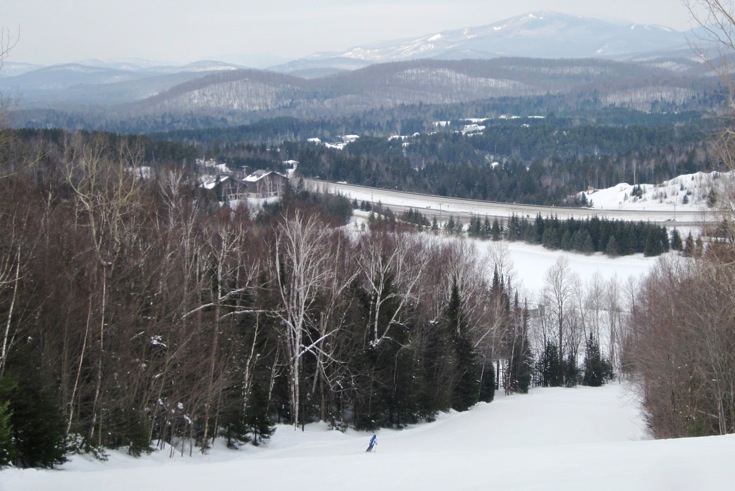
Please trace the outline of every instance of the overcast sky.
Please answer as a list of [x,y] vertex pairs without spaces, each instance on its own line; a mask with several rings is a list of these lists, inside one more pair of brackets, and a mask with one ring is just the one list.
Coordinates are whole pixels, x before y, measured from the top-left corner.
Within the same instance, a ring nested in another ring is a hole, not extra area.
[[49,64],[92,59],[142,58],[161,62],[184,63],[205,59],[221,58],[227,55],[268,53],[287,58],[296,58],[323,51],[339,51],[376,41],[411,37],[453,29],[490,24],[516,15],[545,10],[605,19],[666,26],[685,31],[691,27],[688,12],[680,0],[356,0],[4,0],[0,6],[0,27],[4,30],[6,46],[8,33],[17,41],[7,61]]

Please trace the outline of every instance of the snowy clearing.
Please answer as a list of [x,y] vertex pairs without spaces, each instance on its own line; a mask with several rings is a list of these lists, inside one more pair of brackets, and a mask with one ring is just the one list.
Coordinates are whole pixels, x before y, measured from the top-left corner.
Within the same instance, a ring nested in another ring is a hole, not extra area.
[[[506,243],[512,264],[513,279],[519,287],[532,297],[542,291],[544,287],[546,272],[552,267],[559,257],[565,257],[571,270],[579,276],[582,286],[590,282],[596,274],[606,281],[616,278],[621,286],[630,278],[636,282],[644,278],[659,259],[655,257],[645,257],[641,254],[622,256],[613,258],[600,253],[586,255],[563,251],[547,249],[539,245],[531,245],[519,242]],[[486,241],[477,241],[479,250],[486,248],[492,248],[494,243]]]
[[405,430],[379,430],[377,452],[364,453],[371,434],[349,430],[345,433],[329,430],[322,424],[308,425],[305,432],[280,425],[270,443],[259,448],[249,446],[237,451],[216,447],[208,454],[169,458],[167,450],[137,460],[114,451],[106,463],[77,457],[57,470],[26,470],[8,469],[0,473],[0,489],[7,491],[56,490],[97,491],[164,489],[188,490],[242,488],[323,490],[328,489],[373,490],[378,489],[424,490],[471,489],[516,490],[651,490],[732,489],[735,472],[730,460],[735,453],[735,436],[653,441],[647,437],[638,409],[624,386],[616,383],[601,388],[533,389],[529,395],[498,396],[492,404],[481,403],[468,412],[442,414],[435,423],[417,425]]

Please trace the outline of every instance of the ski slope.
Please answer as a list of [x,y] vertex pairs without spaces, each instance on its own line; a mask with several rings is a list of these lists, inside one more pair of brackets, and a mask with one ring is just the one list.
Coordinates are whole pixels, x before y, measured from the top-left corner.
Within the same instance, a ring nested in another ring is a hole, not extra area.
[[436,421],[401,430],[379,430],[377,451],[365,453],[371,433],[351,431],[344,433],[329,430],[322,424],[308,425],[305,432],[281,425],[268,445],[232,451],[216,446],[209,454],[170,458],[168,450],[138,459],[114,452],[106,463],[77,457],[57,470],[29,470],[7,469],[0,473],[0,489],[7,491],[63,490],[86,491],[242,489],[275,490],[539,490],[731,490],[735,479],[735,466],[731,465],[735,449],[735,436],[655,441],[648,438],[634,398],[618,383],[599,388],[533,389],[529,395],[499,396],[490,404],[481,403],[468,412],[442,414]]

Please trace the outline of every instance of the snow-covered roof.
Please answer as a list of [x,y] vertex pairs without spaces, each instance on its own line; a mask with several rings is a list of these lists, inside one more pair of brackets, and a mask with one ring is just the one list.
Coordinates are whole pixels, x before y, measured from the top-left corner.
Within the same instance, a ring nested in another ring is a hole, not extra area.
[[231,176],[223,175],[218,175],[214,176],[210,175],[203,175],[199,177],[200,186],[206,189],[212,189],[219,183],[226,181]]
[[244,178],[243,180],[246,182],[256,182],[260,180],[268,175],[272,173],[272,171],[258,170],[257,170],[252,173]]
[[289,177],[274,171],[268,171],[259,169],[244,178],[242,181],[252,183],[257,182],[269,175],[273,174],[282,177],[287,178]]

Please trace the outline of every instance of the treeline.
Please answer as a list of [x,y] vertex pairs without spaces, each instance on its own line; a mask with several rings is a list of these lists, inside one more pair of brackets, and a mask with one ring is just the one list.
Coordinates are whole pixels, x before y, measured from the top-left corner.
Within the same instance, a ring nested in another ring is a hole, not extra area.
[[[585,253],[602,252],[610,256],[626,255],[640,253],[646,256],[657,256],[670,250],[669,236],[665,227],[642,221],[635,222],[595,217],[582,220],[571,218],[560,221],[556,216],[544,218],[539,214],[532,221],[527,217],[521,217],[514,214],[509,218],[505,235],[510,240],[522,240],[531,244],[540,244],[547,248]],[[483,227],[479,227],[481,220],[477,217],[471,221],[469,230],[473,235],[478,234],[483,235]],[[489,238],[493,236],[493,227],[491,225]]]
[[193,176],[176,167],[162,167],[149,179],[139,179],[134,167],[146,163],[141,150],[124,142],[112,147],[107,139],[77,133],[60,149],[51,141],[26,153],[3,153],[3,169],[15,168],[0,178],[0,319],[0,463],[21,466],[51,466],[62,461],[67,452],[98,452],[122,446],[135,456],[157,445],[175,452],[205,451],[217,437],[234,446],[265,441],[278,421],[298,425],[322,419],[336,428],[402,427],[450,408],[465,410],[478,401],[491,401],[498,385],[509,391],[527,391],[531,376],[529,369],[528,312],[504,275],[501,262],[493,282],[485,264],[467,242],[438,241],[394,227],[373,227],[369,233],[356,235],[344,223],[344,205],[324,203],[319,197],[298,191],[286,193],[279,205],[258,211],[241,205],[234,209],[209,200],[200,191]]
[[[702,248],[701,237],[696,244],[691,234],[684,241],[677,230],[673,230],[670,239],[666,228],[649,222],[640,221],[636,222],[593,217],[582,220],[571,218],[562,221],[555,216],[543,218],[539,213],[532,221],[528,216],[512,215],[506,222],[494,217],[492,222],[489,217],[472,216],[466,226],[450,215],[447,221],[440,225],[435,216],[431,222],[417,210],[409,209],[402,214],[400,219],[420,231],[444,232],[448,235],[462,235],[466,232],[468,237],[483,240],[494,240],[524,241],[529,244],[538,244],[550,249],[558,249],[586,254],[601,252],[612,257],[640,253],[650,257],[660,255],[672,249],[684,252],[689,256],[694,255]],[[353,208],[371,212],[374,207],[363,202],[359,205],[353,201]],[[397,219],[388,208],[380,217],[390,221]],[[383,210],[382,206],[378,205],[378,209]]]

